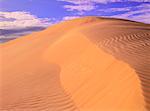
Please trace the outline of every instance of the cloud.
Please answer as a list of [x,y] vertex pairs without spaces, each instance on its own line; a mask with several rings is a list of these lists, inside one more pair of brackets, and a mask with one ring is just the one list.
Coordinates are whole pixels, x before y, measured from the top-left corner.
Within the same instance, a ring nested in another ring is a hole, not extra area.
[[[68,11],[76,11],[75,14],[76,16],[81,15],[79,16],[88,15],[86,12],[90,11],[94,11],[92,12],[93,14],[91,15],[105,16],[109,17],[120,18],[132,20],[141,22],[150,23],[149,17],[150,15],[150,0],[58,0],[60,1],[67,2],[71,4],[64,5],[64,8]],[[127,1],[134,2],[142,2],[139,4],[134,6],[130,6],[124,5],[123,7],[122,3],[130,3]],[[113,8],[110,4],[112,4],[114,2],[118,2],[121,4],[116,6],[118,7],[113,6]],[[106,4],[104,5],[108,7],[102,8],[98,6],[99,4],[97,3]],[[110,3],[108,4],[106,3]]]
[[33,15],[32,15],[28,12],[16,11],[18,12],[0,12],[0,27],[1,29],[10,28],[17,28],[34,27],[39,26],[37,27],[41,26],[45,27],[52,24],[50,21],[50,19],[46,18],[39,18]]
[[142,3],[146,2],[150,2],[150,0],[125,0],[127,1],[121,0],[56,0],[59,1],[71,3],[70,5],[64,5],[64,8],[68,9],[66,10],[68,11],[72,11],[76,10],[83,13],[83,11],[90,11],[96,9],[96,5],[94,4],[98,3],[107,4],[105,3],[120,2],[142,2]]
[[78,11],[78,15],[82,15],[84,12],[85,11],[90,11],[95,9],[96,7],[94,3],[89,0],[57,0],[59,1],[68,2],[69,3],[73,3],[69,5],[64,5],[64,8],[68,11]]
[[80,14],[78,15],[83,14],[84,11],[90,11],[96,8],[96,7],[92,1],[90,0],[57,0],[59,1],[68,2],[69,3],[73,3],[69,5],[64,5],[64,8],[68,11],[75,11],[73,10],[78,11],[81,12],[77,14]]
[[150,2],[150,0],[59,0],[57,1],[62,1],[71,3],[75,4],[79,4],[92,3],[104,3],[117,2],[126,2],[130,1],[137,2]]
[[118,2],[123,0],[57,0],[59,1],[70,2],[68,3],[77,4],[75,5],[79,4],[78,5],[90,3],[103,3],[114,2]]
[[29,27],[25,28],[22,28],[18,29],[20,28],[16,29],[0,29],[0,43],[3,42],[4,42],[15,39],[15,38],[29,34],[32,32],[43,30],[46,28],[44,27]]
[[27,33],[34,32],[32,31],[37,31],[45,29],[44,27],[27,27],[27,28],[13,29],[0,29],[0,33],[1,31],[0,36],[12,36],[10,37],[14,38],[18,35],[23,35]]
[[76,10],[81,12],[84,11],[89,11],[95,9],[95,6],[88,4],[85,4],[81,5],[66,5],[63,7],[67,9],[67,11],[72,11]]
[[107,10],[101,9],[97,10],[100,12],[106,12],[104,13],[113,12],[126,11],[131,11],[132,7],[126,7],[124,8],[108,8]]
[[[146,23],[150,23],[150,19],[149,21],[150,15],[150,9],[149,11],[150,4],[142,4],[140,5],[135,7],[131,7],[119,8],[111,8],[103,11],[105,11],[105,13],[107,12],[111,12],[115,11],[113,12],[122,11],[128,11],[124,13],[123,13],[110,16],[108,17],[120,18],[132,20]],[[135,8],[136,8],[136,10],[132,10]],[[101,9],[100,11],[102,11]]]
[[63,17],[62,21],[69,20],[81,17],[79,16],[65,16],[67,17]]
[[12,39],[25,35],[29,34],[33,32],[42,30],[49,26],[50,25],[54,23],[50,21],[52,20],[51,19],[45,18],[39,18],[33,15],[32,15],[28,12],[16,11],[18,12],[0,12],[0,42],[4,41],[8,41],[8,40]]
[[[150,12],[145,13],[141,13],[145,11],[143,10],[141,11],[127,12],[128,13],[121,14],[110,16],[109,17],[119,18],[133,20],[133,21],[137,21],[146,23],[150,23],[150,18],[149,20],[150,16]],[[137,14],[137,15],[136,16],[136,14]]]

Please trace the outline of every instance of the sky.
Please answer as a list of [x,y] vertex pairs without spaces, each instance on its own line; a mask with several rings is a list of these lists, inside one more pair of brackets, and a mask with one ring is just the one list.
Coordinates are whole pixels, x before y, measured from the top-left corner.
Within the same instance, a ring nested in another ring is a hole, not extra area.
[[110,17],[127,19],[146,23],[150,23],[150,0],[0,0],[0,38],[13,37],[17,37],[21,35],[27,34],[31,32],[45,29],[47,27],[59,22],[79,17],[88,16],[95,16]]

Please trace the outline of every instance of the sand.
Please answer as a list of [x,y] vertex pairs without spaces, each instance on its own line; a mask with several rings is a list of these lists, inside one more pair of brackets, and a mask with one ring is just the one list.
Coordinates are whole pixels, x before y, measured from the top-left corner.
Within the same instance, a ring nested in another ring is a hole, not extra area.
[[95,17],[84,17],[86,18],[81,18],[63,22],[50,27],[44,31],[38,32],[4,43],[0,45],[0,81],[0,111],[150,111],[150,91],[149,87],[150,73],[150,25],[126,20],[118,19]]

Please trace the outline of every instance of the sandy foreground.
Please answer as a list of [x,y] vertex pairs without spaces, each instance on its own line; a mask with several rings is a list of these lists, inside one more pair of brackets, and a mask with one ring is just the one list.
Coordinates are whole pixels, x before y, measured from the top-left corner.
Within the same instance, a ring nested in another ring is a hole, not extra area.
[[150,111],[150,25],[148,24],[139,23],[125,20],[105,18],[95,17],[87,17],[64,22],[58,24],[50,27],[44,31],[38,32],[4,43],[0,45],[0,111]]

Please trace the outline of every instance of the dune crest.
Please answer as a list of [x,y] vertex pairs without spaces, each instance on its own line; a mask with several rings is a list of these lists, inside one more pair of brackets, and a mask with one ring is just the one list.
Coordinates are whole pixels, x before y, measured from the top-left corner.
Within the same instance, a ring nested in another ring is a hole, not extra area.
[[19,38],[3,44],[1,44],[1,62],[2,66],[1,68],[0,99],[0,110],[3,111],[73,111],[149,111],[150,109],[149,89],[150,65],[150,25],[126,20],[95,17],[86,17],[68,21],[66,21],[55,25],[43,31]]

